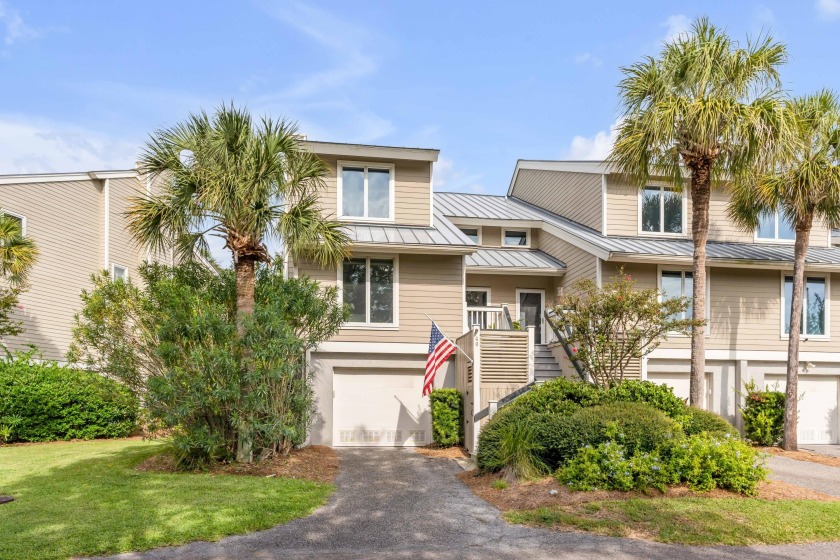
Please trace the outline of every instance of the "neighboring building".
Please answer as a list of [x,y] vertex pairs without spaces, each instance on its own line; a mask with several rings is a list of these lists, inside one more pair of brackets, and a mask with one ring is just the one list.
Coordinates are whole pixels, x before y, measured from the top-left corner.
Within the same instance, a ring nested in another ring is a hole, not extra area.
[[[518,161],[506,196],[432,192],[437,150],[316,142],[307,143],[332,168],[321,201],[325,214],[344,222],[352,241],[352,256],[334,271],[305,262],[287,262],[287,275],[305,275],[338,288],[343,302],[353,307],[351,318],[335,337],[310,354],[318,409],[310,440],[327,445],[421,445],[432,441],[428,399],[421,396],[431,319],[465,351],[440,370],[438,385],[457,386],[466,396],[468,447],[474,449],[475,416],[529,382],[576,374],[543,313],[580,278],[606,283],[621,268],[643,287],[658,287],[670,296],[691,295],[690,198],[655,180],[643,191],[624,182],[601,162]],[[20,299],[27,333],[13,342],[15,348],[35,343],[47,358],[63,359],[81,290],[90,286],[89,275],[103,269],[132,277],[148,253],[131,243],[123,216],[128,198],[148,188],[134,171],[0,177],[0,211],[20,217],[42,252],[31,276],[32,289]],[[756,233],[742,232],[726,216],[727,194],[717,189],[712,197],[708,268],[705,406],[738,423],[739,392],[745,381],[783,388],[787,345],[786,325],[793,251],[792,232],[775,216],[768,216]],[[807,262],[807,299],[801,355],[800,443],[840,443],[840,351],[835,350],[840,331],[840,251],[826,226],[818,223],[813,231]],[[690,338],[674,336],[636,366],[632,376],[670,385],[681,397],[688,397]]]
[[20,218],[25,234],[33,238],[41,254],[29,274],[30,288],[20,296],[18,313],[15,318],[22,321],[25,330],[22,335],[6,342],[11,350],[18,350],[34,344],[46,359],[63,361],[70,342],[74,315],[81,307],[80,291],[91,288],[91,275],[106,269],[116,277],[135,277],[139,265],[148,257],[146,249],[136,245],[127,231],[125,213],[131,196],[144,193],[145,185],[134,170],[77,173],[0,176],[0,212]]

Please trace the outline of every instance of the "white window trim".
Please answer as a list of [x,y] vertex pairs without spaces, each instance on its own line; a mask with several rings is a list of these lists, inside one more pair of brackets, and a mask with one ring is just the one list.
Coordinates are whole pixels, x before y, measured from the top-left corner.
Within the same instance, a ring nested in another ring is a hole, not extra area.
[[[546,339],[545,307],[546,298],[544,289],[518,288],[515,291],[516,302],[515,303],[515,312],[514,321],[519,321],[520,313],[520,294],[525,293],[539,293],[541,297],[540,321],[541,327],[541,340],[534,341],[537,344],[544,344]],[[522,325],[524,329],[526,327]]]
[[0,215],[7,215],[20,220],[21,222],[21,227],[22,235],[26,237],[27,231],[27,218],[22,214],[8,210],[8,209],[0,207]]
[[[759,243],[786,244],[795,244],[795,233],[794,235],[794,239],[783,239],[778,237],[779,229],[780,211],[777,209],[774,214],[775,218],[774,229],[774,238],[760,238],[758,235],[758,227],[755,228],[754,233],[754,242]],[[829,230],[829,237],[830,235],[830,228]]]
[[[706,294],[705,318],[706,322],[705,329],[705,338],[710,338],[711,296],[711,279],[710,268],[706,267]],[[657,291],[660,293],[658,297],[660,302],[662,301],[662,284],[661,286],[662,274],[664,271],[671,272],[693,272],[693,267],[657,265]],[[690,335],[685,335],[681,333],[669,333],[669,336],[676,337],[690,337]],[[684,284],[684,275],[683,282]]]
[[[336,214],[338,218],[344,221],[361,222],[372,222],[391,223],[395,222],[395,164],[384,163],[353,161],[346,161],[342,160],[337,162],[337,209]],[[379,218],[367,217],[368,211],[368,181],[367,176],[369,168],[389,170],[389,218]],[[364,168],[364,197],[363,206],[365,216],[347,216],[343,214],[343,171],[344,167]]]
[[639,189],[637,199],[637,232],[639,236],[660,237],[687,238],[687,199],[685,191],[682,192],[674,191],[681,195],[682,205],[682,232],[678,233],[673,233],[661,231],[656,232],[644,231],[642,225],[642,203],[644,196],[644,190],[651,188],[656,188],[660,189],[660,228],[664,228],[664,206],[662,194],[665,189],[673,189],[673,187],[651,184]]
[[[465,306],[466,304],[466,292],[473,291],[477,291],[486,292],[487,296],[487,307],[492,306],[491,299],[491,287],[465,287]],[[469,309],[469,306],[466,307]]]
[[[501,238],[501,246],[504,247],[531,248],[531,228],[503,228]],[[507,232],[522,232],[523,230],[526,234],[526,245],[509,245],[505,243],[505,239],[507,235]]]
[[459,225],[455,227],[457,227],[464,235],[468,235],[462,230],[467,229],[476,229],[477,231],[478,243],[477,241],[478,246],[483,244],[483,239],[482,226],[478,226]]
[[[385,330],[397,330],[399,327],[399,257],[396,255],[392,256],[388,255],[354,255],[349,258],[366,259],[366,265],[366,300],[365,304],[366,310],[366,322],[347,322],[342,325],[340,329]],[[394,306],[393,323],[373,323],[369,322],[370,312],[370,292],[369,288],[370,284],[370,259],[379,260],[393,260],[394,266],[394,279],[393,290]],[[337,277],[338,297],[339,305],[343,305],[343,261],[337,268]]]
[[110,269],[111,279],[114,280],[116,279],[115,268],[121,268],[125,271],[125,275],[124,279],[127,280],[129,279],[129,267],[116,263],[112,263]]
[[[807,286],[807,281],[808,277],[825,279],[825,286],[826,290],[825,295],[826,304],[825,311],[825,335],[800,334],[800,341],[809,340],[816,340],[825,341],[830,339],[830,319],[831,297],[830,291],[831,281],[831,273],[810,273],[805,271],[805,281],[803,285],[803,291]],[[793,271],[781,271],[780,278],[780,340],[789,340],[789,334],[784,332],[785,311],[787,306],[785,299],[785,277],[789,275],[793,276]],[[803,300],[803,316],[807,307],[807,301]]]

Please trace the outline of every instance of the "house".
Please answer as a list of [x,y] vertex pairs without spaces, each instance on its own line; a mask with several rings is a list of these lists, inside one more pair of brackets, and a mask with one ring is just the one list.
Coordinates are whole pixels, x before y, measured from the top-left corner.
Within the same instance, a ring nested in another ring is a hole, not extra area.
[[[437,385],[458,387],[465,396],[467,444],[474,451],[478,423],[505,398],[533,382],[578,375],[543,312],[580,278],[605,283],[622,269],[644,287],[657,287],[672,296],[691,295],[690,196],[675,192],[667,182],[653,181],[642,190],[628,184],[601,162],[518,161],[505,196],[434,192],[434,170],[438,150],[309,141],[308,147],[323,158],[332,169],[320,201],[325,213],[343,222],[351,239],[351,257],[335,270],[286,259],[286,275],[311,277],[326,285],[337,286],[343,302],[351,307],[351,317],[337,335],[310,353],[317,408],[310,441],[334,446],[419,446],[432,441],[428,400],[421,393],[432,319],[462,349],[439,371]],[[18,217],[42,250],[32,274],[32,289],[20,298],[26,333],[9,344],[15,349],[34,342],[48,358],[63,360],[81,290],[90,286],[89,275],[105,268],[115,275],[133,277],[143,260],[164,258],[132,243],[123,216],[129,197],[151,188],[134,170],[122,171],[0,177],[0,211]],[[792,231],[776,216],[768,216],[756,233],[739,230],[726,216],[727,193],[716,189],[711,200],[711,228],[708,246],[708,302],[704,406],[738,423],[739,389],[751,379],[761,386],[783,388],[787,347],[786,325],[793,252]],[[840,248],[832,245],[832,232],[819,223],[813,232],[808,256],[806,317],[801,350],[800,443],[839,443],[840,425],[837,408],[840,388],[840,308]],[[690,339],[675,335],[638,363],[631,376],[673,386],[677,395],[688,397]]]

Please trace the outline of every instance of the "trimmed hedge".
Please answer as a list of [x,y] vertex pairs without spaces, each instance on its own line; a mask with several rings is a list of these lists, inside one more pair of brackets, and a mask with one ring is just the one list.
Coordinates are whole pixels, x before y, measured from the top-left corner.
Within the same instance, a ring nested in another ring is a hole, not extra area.
[[723,417],[713,412],[693,407],[687,407],[685,414],[681,422],[684,433],[689,436],[702,433],[706,433],[714,435],[728,435],[732,437],[740,437],[739,432]]
[[683,400],[675,395],[670,387],[648,381],[634,380],[628,380],[612,387],[604,392],[599,402],[603,403],[614,402],[633,402],[646,404],[664,413],[671,418],[678,419],[688,408]]
[[430,394],[430,401],[432,420],[433,442],[442,447],[449,447],[457,445],[463,440],[463,402],[461,394],[457,389],[450,388],[434,389]]
[[139,404],[135,396],[123,385],[92,372],[63,367],[54,362],[30,363],[29,356],[21,356],[11,361],[0,363],[0,426],[9,432],[9,441],[35,442],[57,440],[126,437],[136,430],[139,413]]

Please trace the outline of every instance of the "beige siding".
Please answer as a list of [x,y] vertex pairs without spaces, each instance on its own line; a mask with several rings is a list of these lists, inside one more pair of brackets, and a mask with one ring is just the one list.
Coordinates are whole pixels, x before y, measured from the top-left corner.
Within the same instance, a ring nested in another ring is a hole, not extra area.
[[[400,160],[395,161],[389,160],[366,158],[363,162],[394,164],[395,198],[394,202],[395,218],[395,223],[402,225],[430,226],[431,182],[431,164],[427,162]],[[330,170],[321,199],[321,204],[325,214],[334,218],[337,214],[338,199],[337,188],[337,173],[338,161],[353,161],[353,158],[329,156],[322,156],[329,166]]]
[[559,285],[567,289],[580,279],[585,278],[595,280],[597,276],[597,260],[596,256],[546,232],[541,233],[541,250],[558,259],[566,265],[566,273]]
[[[624,181],[618,175],[609,175],[607,187],[607,234],[611,236],[639,236],[639,188]],[[723,188],[714,188],[710,201],[709,216],[710,220],[709,241],[755,243],[754,233],[737,227],[727,214],[729,195]],[[828,229],[823,221],[814,224],[810,241],[810,246],[829,246]],[[683,195],[688,197],[686,202],[685,237],[691,237],[691,218],[692,204],[687,188]],[[660,181],[651,181],[650,185],[667,185],[667,183]]]
[[560,281],[560,277],[544,276],[517,275],[513,273],[509,275],[483,274],[474,274],[467,272],[467,287],[473,287],[490,288],[490,306],[499,306],[507,303],[511,316],[515,317],[517,300],[516,295],[516,289],[541,289],[545,291],[546,305],[552,304],[556,284]]
[[[462,284],[462,256],[453,256],[402,254],[399,258],[398,283],[399,327],[394,329],[376,329],[345,328],[331,340],[347,342],[379,342],[428,343],[430,324],[427,314],[451,337],[458,337],[463,332],[464,306]],[[337,285],[337,271],[321,269],[301,263],[299,270],[301,275],[305,274],[327,285]]]
[[[505,229],[520,231],[525,231],[529,232],[530,244],[530,248],[535,249],[540,249],[540,241],[542,233],[540,229],[523,227],[505,227],[485,225],[481,227],[481,245],[488,247],[501,247],[503,240],[503,233]],[[479,226],[460,226],[466,228]]]
[[594,174],[522,169],[518,172],[516,183],[512,192],[513,196],[599,231],[602,226],[602,184],[601,175]]
[[135,280],[139,279],[139,266],[146,258],[147,254],[145,249],[133,240],[128,230],[128,219],[126,215],[132,197],[145,195],[145,186],[135,179],[110,179],[110,219],[109,232],[110,236],[109,255],[110,264],[124,266],[129,269],[129,277]]

